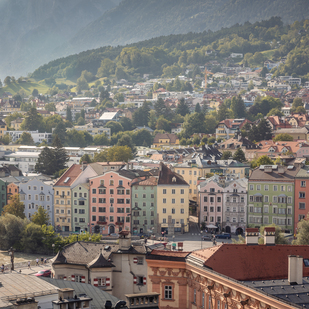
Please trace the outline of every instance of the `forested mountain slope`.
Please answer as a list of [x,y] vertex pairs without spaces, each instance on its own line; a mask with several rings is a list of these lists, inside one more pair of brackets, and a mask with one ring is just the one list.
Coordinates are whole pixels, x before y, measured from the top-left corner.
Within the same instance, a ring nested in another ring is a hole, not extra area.
[[0,74],[2,79],[5,74],[19,76],[32,71],[40,65],[54,59],[53,52],[57,50],[63,44],[89,23],[102,15],[105,11],[111,9],[120,2],[118,0],[27,0],[0,0]]
[[274,16],[280,16],[284,23],[292,23],[296,20],[307,19],[309,16],[308,1],[304,0],[261,0],[257,1],[245,0],[135,0],[124,0],[115,8],[107,12],[101,17],[80,31],[69,43],[65,48],[68,52],[72,53],[88,49],[100,47],[106,45],[121,45],[139,41],[164,35],[186,33],[191,32],[201,32],[209,29],[213,31],[219,30],[223,27],[229,27],[237,23],[243,24],[247,21],[253,22],[268,19]]

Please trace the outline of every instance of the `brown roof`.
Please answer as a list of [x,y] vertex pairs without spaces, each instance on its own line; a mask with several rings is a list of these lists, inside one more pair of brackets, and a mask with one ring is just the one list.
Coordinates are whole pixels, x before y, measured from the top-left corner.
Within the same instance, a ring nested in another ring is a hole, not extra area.
[[151,253],[147,255],[147,259],[160,260],[178,261],[182,261],[185,262],[185,258],[191,253],[189,252],[174,251],[162,250],[152,250],[152,252]]
[[[284,173],[279,173],[279,172],[278,168],[272,169],[272,172],[266,172],[260,167],[255,168],[252,172],[249,178],[249,181],[255,180],[258,181],[274,181],[278,182],[283,181],[294,181],[294,179],[301,167],[299,166],[294,166],[293,169],[288,169],[284,165],[283,170],[284,168]],[[273,167],[275,166],[274,164]]]
[[158,143],[159,141],[159,139],[169,139],[170,143],[176,143],[176,141],[178,138],[176,134],[162,133],[157,133],[154,138],[153,144],[154,143]]
[[158,185],[187,185],[188,187],[188,183],[176,173],[175,173],[164,164],[161,161],[160,166],[160,171],[159,176]]
[[150,179],[143,180],[138,183],[138,185],[145,186],[156,186],[158,181],[157,178],[153,177],[148,178]]
[[[192,252],[191,255],[203,260],[205,266],[219,273],[237,280],[241,280],[245,281],[250,280],[259,280],[284,279],[288,277],[288,255],[300,255],[305,259],[309,259],[309,246],[285,245],[277,245],[273,246],[261,245],[231,244],[222,244],[220,245],[205,249]],[[305,266],[303,276],[309,276],[309,268]]]
[[82,166],[78,164],[73,164],[58,180],[55,184],[54,186],[61,186],[70,187],[82,171]]

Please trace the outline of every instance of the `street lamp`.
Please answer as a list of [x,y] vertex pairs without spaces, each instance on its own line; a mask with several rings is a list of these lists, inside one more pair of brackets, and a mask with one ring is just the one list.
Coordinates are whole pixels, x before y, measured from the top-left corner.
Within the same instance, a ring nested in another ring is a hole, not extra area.
[[53,254],[54,257],[54,250],[55,244],[52,244]]

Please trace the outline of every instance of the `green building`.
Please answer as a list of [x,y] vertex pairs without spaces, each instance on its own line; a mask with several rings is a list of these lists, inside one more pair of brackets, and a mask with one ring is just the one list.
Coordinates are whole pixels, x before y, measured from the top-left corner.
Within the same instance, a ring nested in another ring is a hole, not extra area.
[[74,232],[89,231],[89,225],[88,227],[89,221],[89,186],[88,182],[83,184],[79,184],[72,188],[72,195],[71,193],[72,199],[71,203],[72,207],[72,231]]
[[133,236],[141,233],[148,234],[157,233],[157,179],[154,177],[150,177],[149,179],[138,181],[132,184],[132,195],[131,202],[132,200],[131,225],[131,229]]
[[283,231],[292,232],[294,228],[294,178],[300,168],[299,166],[290,166],[286,167],[278,165],[262,165],[259,167],[255,168],[249,178],[248,187],[248,200],[247,223],[249,227],[258,227],[273,224],[280,226]]
[[7,183],[1,179],[0,180],[0,215],[2,212],[3,208],[7,203]]

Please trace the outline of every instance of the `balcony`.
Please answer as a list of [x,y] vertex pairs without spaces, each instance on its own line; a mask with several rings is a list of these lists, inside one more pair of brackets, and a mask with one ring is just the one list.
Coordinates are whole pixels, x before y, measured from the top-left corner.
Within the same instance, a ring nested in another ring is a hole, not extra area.
[[226,202],[226,206],[245,206],[245,203],[243,202]]

